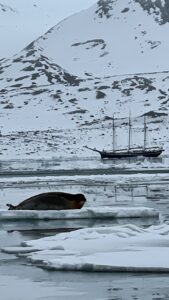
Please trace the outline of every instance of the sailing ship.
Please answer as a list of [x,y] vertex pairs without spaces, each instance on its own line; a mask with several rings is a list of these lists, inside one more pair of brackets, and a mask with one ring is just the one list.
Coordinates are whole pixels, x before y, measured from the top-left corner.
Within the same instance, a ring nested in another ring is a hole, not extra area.
[[129,114],[129,116],[128,129],[129,127],[128,134],[128,148],[122,149],[116,149],[115,144],[115,139],[116,135],[115,130],[115,123],[114,114],[113,116],[113,149],[111,150],[102,150],[102,151],[95,148],[91,148],[87,146],[84,146],[88,149],[99,153],[102,159],[117,159],[135,157],[139,156],[148,157],[157,157],[165,150],[161,147],[147,147],[147,133],[146,116],[144,116],[144,142],[143,147],[137,147],[135,148],[131,147],[131,131],[132,127],[131,122],[131,118]]

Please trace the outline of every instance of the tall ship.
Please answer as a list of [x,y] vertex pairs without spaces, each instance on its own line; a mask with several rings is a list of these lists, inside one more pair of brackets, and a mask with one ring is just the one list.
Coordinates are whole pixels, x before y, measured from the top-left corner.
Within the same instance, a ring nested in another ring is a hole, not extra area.
[[102,159],[117,159],[135,157],[141,156],[146,157],[157,157],[165,150],[161,147],[147,147],[147,131],[146,116],[144,116],[144,142],[142,147],[134,147],[136,148],[131,147],[131,132],[132,126],[131,121],[131,117],[129,114],[128,131],[128,147],[124,149],[117,149],[115,145],[115,139],[116,135],[115,130],[115,119],[113,114],[113,146],[112,150],[102,150],[102,151],[95,148],[91,148],[87,146],[84,146],[88,149],[99,153]]

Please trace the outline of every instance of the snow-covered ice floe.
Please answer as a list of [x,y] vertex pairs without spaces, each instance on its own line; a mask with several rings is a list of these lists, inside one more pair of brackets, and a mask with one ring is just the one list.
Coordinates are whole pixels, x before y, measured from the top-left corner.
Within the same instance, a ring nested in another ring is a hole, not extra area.
[[113,272],[117,271],[138,272],[169,272],[169,225],[163,224],[156,226],[152,226],[146,229],[141,228],[130,224],[121,226],[88,228],[82,229],[67,233],[62,233],[37,240],[22,242],[19,247],[10,247],[2,249],[3,252],[17,254],[24,256],[34,264],[48,269],[59,270],[88,271],[96,271]]
[[12,220],[25,219],[23,220],[37,219],[41,220],[46,219],[50,220],[73,219],[107,219],[114,218],[147,217],[158,217],[159,213],[156,209],[145,207],[86,207],[79,210],[48,210],[43,211],[31,210],[10,210],[0,209],[0,220]]

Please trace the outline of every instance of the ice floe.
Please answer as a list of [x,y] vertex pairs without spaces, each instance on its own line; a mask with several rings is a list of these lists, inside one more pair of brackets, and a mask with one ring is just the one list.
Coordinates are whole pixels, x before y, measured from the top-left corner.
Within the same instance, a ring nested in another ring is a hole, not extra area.
[[0,209],[0,220],[16,220],[21,219],[28,220],[32,219],[43,220],[57,220],[65,219],[96,219],[125,218],[158,217],[159,213],[155,208],[141,207],[110,207],[86,207],[79,210],[48,210],[44,211],[30,210],[12,210]]
[[48,269],[61,270],[86,271],[103,271],[107,272],[122,271],[126,271],[131,272],[135,271],[139,272],[169,272],[169,262],[168,258],[169,252],[169,225],[165,224],[161,224],[157,226],[151,226],[145,229],[131,224],[120,226],[88,228],[86,228],[67,233],[61,233],[51,237],[47,237],[37,240],[22,242],[19,247],[11,247],[3,248],[2,251],[9,253],[18,254],[24,256],[34,264]]

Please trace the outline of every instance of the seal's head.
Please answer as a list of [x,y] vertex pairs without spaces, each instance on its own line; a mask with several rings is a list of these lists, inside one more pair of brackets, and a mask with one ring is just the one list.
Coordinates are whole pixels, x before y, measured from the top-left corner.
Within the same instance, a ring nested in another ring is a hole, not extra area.
[[68,204],[67,210],[68,209],[81,209],[85,203],[86,201],[86,199],[84,195],[82,194],[73,194],[75,195],[71,195],[71,199],[69,199]]
[[86,199],[84,195],[82,194],[76,194],[76,200],[75,198],[76,205],[76,209],[81,209],[85,203],[86,201]]

